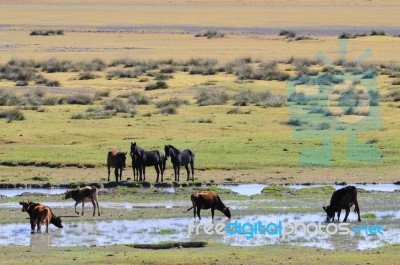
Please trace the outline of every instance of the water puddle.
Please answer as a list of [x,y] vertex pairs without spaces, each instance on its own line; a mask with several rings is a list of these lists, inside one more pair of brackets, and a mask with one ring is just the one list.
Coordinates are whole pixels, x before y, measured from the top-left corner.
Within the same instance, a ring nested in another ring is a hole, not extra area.
[[[384,229],[383,235],[355,235],[352,231],[349,235],[308,234],[300,228],[295,234],[288,235],[284,238],[278,235],[267,235],[256,234],[250,239],[246,239],[246,234],[237,234],[231,235],[227,233],[210,235],[205,234],[201,229],[198,235],[188,233],[188,223],[207,225],[213,222],[206,211],[201,222],[192,218],[145,219],[135,220],[117,220],[88,222],[64,221],[64,229],[58,229],[51,225],[49,234],[30,234],[30,224],[26,223],[5,224],[0,226],[0,245],[22,245],[26,246],[33,245],[60,246],[101,246],[117,244],[155,244],[166,241],[204,241],[220,243],[237,246],[253,246],[277,244],[285,244],[333,249],[360,250],[382,246],[386,244],[400,243],[400,215],[393,211],[376,212],[378,218],[371,220],[365,220],[361,223],[354,222],[356,217],[353,212],[349,217],[351,221],[348,225],[350,229],[363,225],[375,225],[380,224]],[[255,215],[245,215],[231,220],[217,215],[214,224],[219,223],[227,224],[231,222],[256,224],[259,220],[265,225],[272,222],[276,224],[280,222],[285,225],[291,223],[308,223],[316,225],[324,220],[325,216],[321,213],[283,213],[279,214]]]
[[[65,193],[66,189],[55,188],[51,189],[39,189],[22,188],[18,189],[0,189],[0,195],[11,197],[18,196],[24,193],[39,193],[49,195],[56,195]],[[268,186],[264,184],[240,184],[236,185],[232,184],[233,185],[219,185],[218,187],[232,190],[240,195],[249,196],[260,194],[264,188]],[[372,191],[393,192],[396,190],[400,190],[400,186],[393,184],[349,184],[368,191]],[[297,185],[286,185],[285,187],[296,189],[309,188],[327,186],[331,186],[337,190],[344,187],[343,185]],[[176,187],[159,187],[156,189],[171,193],[176,193]],[[111,188],[103,190],[113,190]]]
[[[168,208],[166,209],[175,208],[190,208],[188,201],[173,201],[151,202],[140,202],[136,203],[122,202],[103,202],[99,201],[100,208],[113,208],[124,209],[147,208]],[[62,202],[41,202],[42,204],[47,206],[51,208],[68,208],[73,207],[74,203],[72,200]],[[21,208],[18,202],[8,202],[6,203],[0,203],[0,208]],[[85,208],[89,208],[93,206],[90,202],[85,204]]]

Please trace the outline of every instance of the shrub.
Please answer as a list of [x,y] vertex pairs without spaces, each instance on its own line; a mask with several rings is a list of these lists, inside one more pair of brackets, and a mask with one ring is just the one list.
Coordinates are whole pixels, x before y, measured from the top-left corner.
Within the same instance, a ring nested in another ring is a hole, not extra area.
[[20,110],[19,108],[14,108],[14,109],[2,111],[0,113],[0,118],[6,118],[8,123],[9,123],[15,120],[17,121],[24,120],[25,118],[23,114]]
[[197,74],[204,75],[212,75],[216,74],[217,71],[218,70],[211,66],[194,66],[190,68],[189,73],[189,74],[193,75]]
[[99,59],[100,58],[96,58],[89,61],[83,61],[76,63],[76,68],[78,68],[86,72],[95,71],[101,71],[105,69],[106,65],[103,60]]
[[167,105],[160,108],[160,113],[163,114],[167,115],[176,114],[177,112],[177,107],[173,105]]
[[49,87],[59,87],[61,85],[59,81],[55,80],[46,80],[45,85]]
[[237,108],[234,108],[228,111],[227,114],[251,114],[251,111],[242,111],[239,107],[235,107]]
[[351,38],[351,34],[349,33],[342,32],[344,33],[340,34],[338,38],[341,39],[347,39]]
[[81,80],[86,80],[95,79],[97,76],[91,72],[86,71],[84,72],[79,74],[78,79]]
[[223,105],[228,101],[229,97],[226,93],[226,92],[221,90],[213,91],[209,89],[203,89],[196,97],[198,106],[215,105]]
[[102,119],[111,118],[111,117],[116,115],[117,112],[113,110],[105,110],[101,108],[97,108],[95,109],[89,109],[85,112],[87,113],[78,113],[71,116],[71,119]]
[[193,119],[186,122],[191,123],[213,123],[213,120],[210,118],[206,119],[202,118],[195,118],[197,119]]
[[65,101],[68,104],[87,105],[91,104],[93,103],[92,99],[93,98],[89,96],[84,94],[75,94],[77,95],[72,95],[66,98]]
[[395,86],[400,85],[400,79],[395,79],[397,80],[393,80],[391,84],[393,85],[397,85]]
[[94,99],[96,100],[100,99],[104,97],[109,97],[110,93],[110,91],[109,90],[105,90],[103,91],[96,91],[95,94]]
[[14,93],[6,91],[7,90],[0,89],[0,106],[9,106],[16,105],[19,103],[19,99],[18,98]]
[[168,88],[168,86],[166,82],[164,81],[158,81],[155,83],[146,85],[145,89],[146,91],[160,89],[164,89]]
[[271,96],[262,100],[261,101],[258,105],[266,108],[269,107],[281,107],[286,105],[286,97],[281,95],[271,95]]
[[136,110],[133,105],[126,103],[120,99],[114,98],[115,99],[108,100],[104,102],[104,109],[107,110],[113,110],[117,112],[118,113],[123,113],[136,114]]
[[16,86],[27,86],[28,85],[28,81],[17,81],[15,85]]
[[377,30],[372,30],[370,36],[384,36],[387,34],[383,31]]
[[311,99],[310,97],[305,95],[302,93],[292,93],[288,98],[288,102],[293,102],[298,105],[307,105],[307,104]]
[[176,71],[174,67],[172,66],[168,66],[160,69],[160,73],[167,74],[174,73]]
[[317,125],[316,129],[319,130],[326,130],[330,128],[330,124],[325,122],[323,123],[321,123]]
[[67,60],[60,61],[54,58],[53,58],[46,61],[40,63],[41,66],[43,71],[50,73],[61,72],[65,72],[74,71],[76,70],[74,65],[71,61]]
[[189,105],[189,102],[186,100],[184,100],[176,98],[170,98],[170,99],[157,102],[156,104],[157,108],[163,108],[167,106],[171,106],[178,107],[182,105]]
[[226,35],[223,33],[221,33],[214,30],[207,30],[207,31],[201,34],[196,34],[195,37],[206,37],[207,39],[216,38],[222,38]]
[[106,76],[106,79],[110,80],[114,78],[137,78],[141,73],[136,72],[138,71],[126,70],[116,70],[114,71],[108,72]]
[[140,93],[134,92],[129,95],[129,102],[134,105],[148,105],[150,102],[150,98],[147,96]]
[[296,33],[292,31],[287,30],[283,30],[278,34],[281,36],[286,36],[286,38],[294,38],[296,35]]
[[34,30],[29,34],[32,36],[45,36],[60,35],[64,35],[64,31],[62,30]]

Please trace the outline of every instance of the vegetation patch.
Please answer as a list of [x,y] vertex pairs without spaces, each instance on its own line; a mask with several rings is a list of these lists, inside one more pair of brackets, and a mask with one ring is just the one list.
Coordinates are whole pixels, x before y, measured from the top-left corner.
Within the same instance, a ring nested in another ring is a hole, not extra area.
[[34,30],[29,34],[32,36],[47,36],[60,35],[64,35],[64,31],[62,30]]

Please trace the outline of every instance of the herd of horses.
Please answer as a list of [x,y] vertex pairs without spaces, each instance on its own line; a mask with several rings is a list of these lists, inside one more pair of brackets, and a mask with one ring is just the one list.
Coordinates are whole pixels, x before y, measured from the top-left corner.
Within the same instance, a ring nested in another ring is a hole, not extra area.
[[[187,173],[187,181],[190,181],[190,174],[193,181],[194,179],[194,166],[195,154],[191,149],[180,150],[171,145],[165,145],[164,148],[165,155],[158,150],[154,150],[148,151],[131,142],[130,151],[130,155],[132,159],[132,165],[134,181],[146,181],[146,167],[154,167],[157,174],[156,182],[159,182],[161,175],[161,182],[163,182],[163,178],[166,167],[166,162],[170,156],[173,167],[175,181],[180,182],[180,167],[185,166]],[[110,181],[110,176],[111,168],[114,168],[116,182],[122,181],[122,173],[126,166],[126,158],[127,152],[118,152],[114,150],[108,152],[107,159],[108,177],[108,181]]]

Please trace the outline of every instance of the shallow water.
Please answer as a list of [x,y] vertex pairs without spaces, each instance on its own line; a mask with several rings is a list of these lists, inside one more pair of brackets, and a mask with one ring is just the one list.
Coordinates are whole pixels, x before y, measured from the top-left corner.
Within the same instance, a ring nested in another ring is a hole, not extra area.
[[[264,184],[239,184],[237,185],[219,185],[220,189],[221,188],[229,189],[241,195],[250,196],[260,194],[264,188],[268,186]],[[35,193],[39,193],[51,195],[58,194],[62,195],[67,190],[65,189],[56,188],[52,189],[32,189],[25,188],[21,189],[0,189],[0,195],[11,197],[20,195],[25,192]],[[375,191],[392,192],[396,190],[400,190],[400,185],[390,184],[349,184],[368,191]],[[296,189],[318,187],[327,186],[331,186],[337,190],[346,186],[339,185],[299,185],[288,185],[284,187]],[[166,192],[173,193],[177,190],[173,187],[164,187],[162,188],[156,188]]]
[[[238,246],[252,246],[276,244],[285,244],[307,246],[329,249],[340,249],[344,247],[349,250],[373,248],[387,244],[400,243],[400,235],[399,214],[390,211],[378,213],[376,219],[363,221],[362,223],[354,222],[355,214],[350,215],[349,229],[361,225],[372,225],[381,224],[384,228],[384,235],[348,235],[308,234],[300,228],[296,234],[288,235],[286,239],[278,235],[255,235],[250,239],[246,239],[246,235],[240,234],[206,235],[203,231],[196,235],[188,233],[188,224],[193,218],[145,219],[135,220],[125,220],[82,222],[64,221],[64,229],[58,229],[51,225],[49,234],[30,234],[30,224],[26,223],[20,223],[0,225],[0,245],[25,245],[74,246],[100,246],[118,244],[154,244],[165,241],[203,241],[223,243]],[[217,214],[214,225],[218,222],[226,224],[230,222],[249,223],[253,224],[260,221],[264,224],[281,222],[285,224],[302,222],[316,224],[324,221],[324,215],[317,213],[283,213],[281,214],[251,215],[240,216],[235,219],[228,219]],[[194,224],[212,224],[211,218],[206,215],[200,222],[195,220]]]

